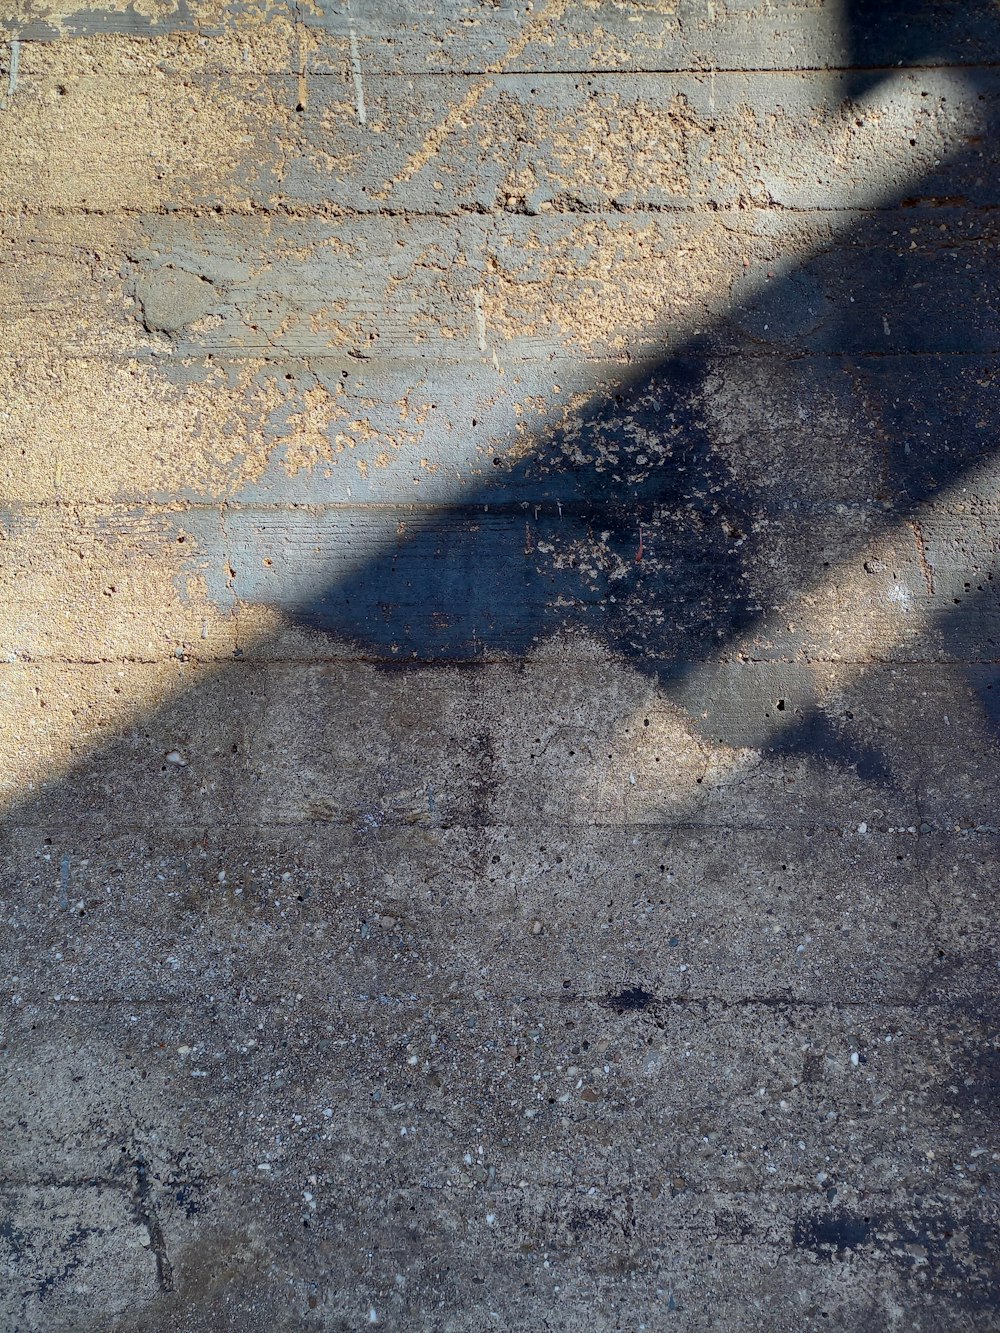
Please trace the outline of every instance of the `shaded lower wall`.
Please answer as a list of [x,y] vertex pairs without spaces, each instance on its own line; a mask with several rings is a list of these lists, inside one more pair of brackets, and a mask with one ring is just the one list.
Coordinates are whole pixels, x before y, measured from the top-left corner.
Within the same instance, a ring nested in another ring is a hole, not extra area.
[[11,1140],[4,1250],[22,1285],[6,1296],[25,1326],[85,1327],[83,1297],[101,1303],[94,1326],[148,1327],[363,1326],[370,1305],[385,1326],[488,1327],[491,1318],[568,1328],[585,1307],[603,1328],[682,1317],[689,1327],[783,1327],[827,1317],[845,1327],[883,1327],[897,1307],[928,1327],[967,1317],[988,1328],[996,1295],[988,1194],[995,1115],[993,850],[996,767],[977,704],[953,668],[885,668],[842,683],[842,699],[898,775],[891,789],[813,756],[762,756],[704,742],[654,686],[596,651],[553,649],[527,666],[396,673],[350,664],[235,665],[157,714],[25,810],[5,843],[11,983],[4,1110]]

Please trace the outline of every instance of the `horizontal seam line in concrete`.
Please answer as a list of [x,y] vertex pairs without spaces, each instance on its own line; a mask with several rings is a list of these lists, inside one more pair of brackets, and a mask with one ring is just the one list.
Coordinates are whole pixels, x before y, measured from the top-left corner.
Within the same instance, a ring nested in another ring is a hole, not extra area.
[[[244,515],[285,513],[298,516],[321,516],[327,514],[394,514],[414,516],[468,515],[471,519],[492,516],[523,518],[584,516],[598,510],[653,507],[661,512],[716,515],[712,503],[666,503],[655,498],[627,495],[578,501],[562,500],[552,497],[487,501],[327,501],[289,496],[272,501],[235,501],[224,496],[166,501],[137,495],[132,499],[120,496],[110,499],[91,497],[64,499],[57,497],[5,504],[1,510],[6,519],[36,515],[63,516],[62,530],[77,538],[90,536],[99,541],[123,535],[159,539],[161,531],[149,525],[163,520],[180,522],[184,515],[217,515],[224,504],[226,514]],[[811,503],[760,505],[754,509],[752,518],[781,518],[811,520],[819,517],[865,519],[905,523],[911,516],[891,508],[865,505],[836,497]],[[1000,519],[1000,510],[953,509],[930,502],[920,506],[919,519],[994,526]],[[100,528],[88,529],[88,521],[107,519]],[[135,514],[123,519],[122,505],[129,505]]]
[[[212,656],[175,649],[161,656],[126,655],[118,656],[72,656],[61,654],[26,654],[17,660],[0,662],[0,672],[19,671],[32,666],[156,666],[173,663],[196,667],[225,665],[236,667],[287,666],[348,666],[369,665],[409,671],[469,670],[526,665],[527,659],[504,654],[501,650],[462,657],[418,658],[400,655],[350,654],[322,654],[254,655],[252,650],[243,649],[237,658],[230,652]],[[670,667],[793,667],[822,666],[864,668],[943,668],[991,667],[1000,664],[1000,657],[933,656],[902,658],[872,655],[861,659],[804,653],[797,657],[744,656],[694,659],[679,658],[668,661],[660,670],[665,675]],[[592,657],[560,655],[558,668],[594,666]],[[236,616],[241,606],[254,608],[271,603],[236,600]],[[316,637],[330,637],[323,630],[310,629],[305,631]],[[533,668],[545,666],[544,662],[533,660],[529,663]],[[286,629],[295,629],[294,623],[288,623]]]
[[[243,207],[230,203],[146,207],[126,204],[112,208],[49,204],[33,207],[24,200],[12,207],[0,207],[0,222],[21,219],[94,217],[98,218],[216,220],[262,217],[269,219],[285,217],[295,221],[331,220],[368,222],[377,217],[435,221],[475,218],[499,220],[505,218],[585,218],[589,220],[651,214],[750,219],[757,215],[881,217],[896,211],[908,220],[920,215],[922,207],[938,218],[947,211],[956,216],[980,215],[991,216],[1000,212],[1000,203],[955,202],[961,197],[931,193],[901,196],[910,203],[894,197],[882,205],[817,204],[794,204],[768,198],[745,206],[712,200],[669,203],[639,202],[607,207],[552,207],[533,212],[524,207],[503,207],[472,203],[443,209],[375,206],[361,210],[330,201],[313,203],[294,201],[266,203],[249,198]],[[767,236],[759,237],[747,226],[748,237],[767,241]],[[942,241],[935,248],[952,249],[948,241]],[[573,195],[572,185],[559,194]],[[75,247],[87,254],[86,247]]]
[[[545,368],[566,374],[566,365],[577,368],[605,367],[611,375],[621,369],[636,375],[662,367],[665,361],[791,363],[811,361],[867,361],[897,363],[905,360],[955,362],[966,360],[990,361],[1000,356],[1000,345],[995,349],[943,350],[902,349],[881,351],[876,349],[833,351],[783,347],[768,351],[761,348],[707,348],[702,352],[635,356],[612,360],[605,356],[578,356],[571,347],[557,349],[564,355],[558,360],[554,357]],[[234,364],[248,358],[262,366],[300,364],[307,366],[326,363],[353,366],[358,378],[394,367],[431,366],[436,369],[490,367],[492,363],[478,356],[439,358],[433,355],[374,356],[355,359],[341,353],[314,353],[292,349],[241,347],[196,348],[182,344],[168,357],[151,354],[148,358],[124,353],[107,357],[68,352],[61,358],[67,363],[108,364],[135,362],[140,368],[169,368],[186,358],[212,360],[217,367],[224,356]],[[506,369],[537,365],[537,355],[503,356],[500,364]],[[600,396],[603,387],[598,384],[580,391]],[[0,366],[14,359],[13,355],[0,355]]]
[[[449,71],[441,70],[417,72],[372,72],[370,78],[489,78],[501,81],[506,78],[587,77],[622,77],[633,78],[686,75],[708,78],[714,75],[746,75],[768,77],[772,75],[833,74],[898,73],[918,75],[934,71],[1000,69],[1000,61],[982,59],[973,61],[937,61],[925,64],[892,63],[888,64],[807,64],[768,67],[759,65],[737,66],[711,64],[620,67],[539,69],[512,65],[499,71],[485,67]],[[343,77],[342,71],[309,71],[309,77]],[[295,71],[281,71],[282,76],[293,76]]]
[[[695,64],[575,68],[556,66],[543,68],[504,63],[502,70],[492,66],[459,66],[449,69],[388,69],[374,65],[365,69],[365,78],[371,82],[386,81],[491,79],[499,82],[524,78],[546,79],[599,78],[637,79],[678,76],[688,76],[708,79],[713,76],[796,77],[804,75],[923,74],[941,72],[992,70],[1000,68],[1000,61],[986,59],[919,63],[856,64],[812,63],[776,66],[711,64],[708,60]],[[149,42],[178,37],[199,35],[197,29],[180,29],[155,32],[116,32],[109,30],[38,37],[18,37],[16,33],[0,26],[3,41],[18,41],[23,49],[31,46],[48,47],[117,36]],[[253,67],[219,62],[194,71],[197,77],[209,78],[239,75],[250,78],[299,79],[304,71],[299,67]],[[309,81],[331,79],[344,83],[344,69],[311,68],[305,72]],[[80,76],[84,79],[110,79],[115,76],[87,71]],[[346,41],[349,32],[330,34]],[[357,33],[362,40],[373,40],[368,34]],[[182,69],[182,59],[171,62]],[[145,76],[135,73],[137,82]]]
[[[886,1010],[918,1011],[939,1010],[946,1012],[957,1010],[975,1017],[979,1011],[972,999],[925,999],[918,997],[887,997],[883,999],[796,999],[786,996],[753,996],[728,998],[713,994],[659,996],[648,1008],[618,1015],[624,1021],[637,1020],[643,1015],[653,1016],[657,1006],[688,1010],[700,1007],[717,1006],[724,1009],[781,1008],[806,1011],[856,1009],[880,1013]],[[58,999],[50,994],[31,996],[19,990],[0,993],[21,996],[20,1010],[29,1005],[59,1006],[80,1005],[115,1007],[145,1007],[165,1005],[191,1005],[191,995],[143,996],[139,997],[62,995]],[[589,1004],[608,1009],[606,995],[583,995],[564,992],[541,993],[504,997],[505,1005],[528,1004],[550,1005]],[[390,995],[391,1002],[402,1007],[419,1004],[426,1008],[446,1009],[463,1002],[461,995],[451,1001],[426,995]],[[986,1019],[994,1012],[990,995],[980,995],[978,1002]],[[358,995],[348,996],[348,1003],[369,1004],[371,999]],[[275,996],[270,1003],[278,1003],[287,996]],[[339,996],[341,1011],[345,1000]],[[225,989],[225,983],[220,980],[220,989]]]
[[[900,348],[883,350],[873,347],[836,351],[777,346],[764,339],[753,339],[757,347],[734,348],[706,351],[702,357],[737,358],[742,361],[863,358],[883,360],[903,357],[922,358],[997,357],[1000,353],[1000,344],[979,349]],[[206,344],[181,344],[175,349],[177,361],[191,354],[216,357],[222,353],[245,354],[266,363],[286,361],[291,358],[306,361],[327,360],[350,361],[350,355],[315,353],[290,347],[284,356],[274,343]],[[568,360],[579,366],[597,365],[641,367],[637,359],[625,356],[619,361],[610,361],[604,357],[572,355],[573,349],[568,346],[563,349]],[[429,350],[425,356],[415,355],[413,360],[458,366],[490,363],[487,358],[471,355],[444,363]],[[537,353],[513,355],[507,350],[501,364],[512,366],[536,364]],[[373,369],[385,364],[395,364],[398,358],[363,355],[354,364]],[[557,339],[544,335],[516,335],[513,341],[527,343],[534,341],[546,347],[558,347]],[[81,355],[67,354],[66,361],[99,361],[104,358]],[[658,341],[655,331],[644,337],[637,337],[634,341],[650,343]],[[162,367],[171,361],[160,356],[150,358],[150,362]],[[126,352],[120,355],[122,361],[134,360]],[[738,325],[738,320],[723,315],[730,322]],[[651,358],[644,358],[646,364],[655,364]],[[106,361],[111,362],[119,358],[108,356]],[[699,354],[685,354],[692,360]],[[660,360],[669,359],[667,352]]]
[[[656,497],[630,493],[624,483],[621,494],[567,499],[552,495],[516,495],[500,499],[458,499],[439,501],[401,500],[312,500],[285,496],[271,502],[263,498],[240,501],[229,496],[188,499],[180,498],[141,501],[141,513],[157,517],[201,511],[233,513],[282,510],[317,514],[329,511],[358,511],[422,513],[454,512],[480,515],[484,512],[523,516],[532,509],[547,509],[568,515],[600,508],[653,503],[666,510],[690,513],[717,512],[712,498],[657,501]],[[817,511],[835,516],[872,517],[902,522],[908,517],[905,509],[846,497],[835,493],[812,500],[767,501],[756,505],[748,520],[772,514],[814,516]],[[121,518],[121,496],[112,499],[52,497],[34,501],[10,501],[1,506],[4,516],[51,507],[71,514],[104,507]],[[969,513],[968,506],[977,503],[974,493],[958,510],[929,499],[918,506],[921,517],[959,517],[971,520],[997,519],[997,505],[993,503],[990,513]],[[498,491],[503,489],[503,473],[498,468],[496,486]],[[122,523],[123,531],[133,531],[131,523]],[[489,479],[491,472],[484,469],[478,476]],[[559,484],[557,473],[549,485]],[[564,484],[572,488],[571,474]],[[644,483],[630,483],[639,490]]]

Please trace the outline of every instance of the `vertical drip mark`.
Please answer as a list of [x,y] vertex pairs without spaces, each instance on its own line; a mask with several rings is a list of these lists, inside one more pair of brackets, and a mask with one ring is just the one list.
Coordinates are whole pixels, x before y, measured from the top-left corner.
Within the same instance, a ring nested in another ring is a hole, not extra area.
[[485,354],[487,350],[487,329],[483,303],[483,297],[481,289],[477,288],[474,294],[474,303],[477,341],[480,352]]
[[298,35],[298,59],[297,100],[297,111],[304,112],[307,107],[308,92],[307,69],[307,44],[304,30],[300,25]]
[[3,105],[4,109],[9,108],[12,104],[16,88],[18,76],[21,44],[18,39],[12,39],[10,43],[10,53],[7,94]]
[[351,21],[349,32],[351,64],[356,97],[356,112],[359,123],[365,126],[367,119],[359,47],[353,21]]
[[928,595],[933,596],[935,591],[933,568],[928,558],[925,540],[921,524],[915,519],[909,522],[914,535],[914,539],[920,565]]

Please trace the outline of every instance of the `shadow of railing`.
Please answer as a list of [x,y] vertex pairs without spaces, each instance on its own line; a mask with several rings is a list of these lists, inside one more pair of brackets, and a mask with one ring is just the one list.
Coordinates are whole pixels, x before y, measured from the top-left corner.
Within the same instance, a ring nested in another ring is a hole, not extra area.
[[[980,138],[996,124],[993,103],[979,101],[982,135],[901,197],[862,217],[811,259],[748,295],[713,326],[662,358],[622,372],[509,467],[500,457],[494,475],[467,486],[444,508],[399,507],[398,537],[345,573],[276,569],[265,584],[241,577],[240,596],[271,603],[290,621],[364,658],[396,667],[520,658],[552,635],[580,632],[667,689],[685,684],[702,663],[745,652],[772,610],[808,594],[834,562],[855,555],[992,457],[993,359],[1000,350],[1000,314],[992,269],[993,212],[954,202],[973,198],[981,164]],[[1000,19],[936,6],[908,27],[863,4],[850,11],[861,94],[878,69],[933,52],[946,63],[969,21],[1000,30]],[[773,749],[848,764],[873,781],[891,781],[887,760],[812,708],[774,722]],[[336,504],[288,515],[325,550],[351,550],[352,511]],[[244,546],[267,543],[266,521],[255,515],[239,534]],[[71,786],[111,757],[104,749],[62,780]],[[949,637],[968,629],[950,610],[938,622],[946,653]],[[34,819],[30,800],[9,813],[14,822]],[[978,98],[978,66],[968,66],[963,77]],[[712,400],[736,422],[730,439]],[[780,659],[786,649],[764,646],[760,652]]]

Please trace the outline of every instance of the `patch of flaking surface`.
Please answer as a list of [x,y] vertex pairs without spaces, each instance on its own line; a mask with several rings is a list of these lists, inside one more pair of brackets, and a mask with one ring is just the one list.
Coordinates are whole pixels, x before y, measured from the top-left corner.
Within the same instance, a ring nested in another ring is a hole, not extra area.
[[372,399],[347,399],[342,388],[333,394],[322,384],[304,391],[301,409],[289,415],[285,429],[275,439],[273,453],[289,476],[324,465],[333,465],[344,452],[367,446],[373,446],[378,452],[367,451],[365,458],[357,458],[357,465],[365,474],[369,466],[387,467],[392,460],[394,452],[409,447],[416,448],[423,442],[424,432],[401,428],[388,431],[374,424],[370,417],[357,415],[358,407],[374,410],[380,405]]
[[549,150],[532,162],[522,162],[504,181],[502,192],[509,206],[522,202],[530,204],[562,194],[616,198],[636,189],[644,193],[660,191],[667,195],[685,195],[691,187],[687,161],[687,138],[699,126],[682,94],[674,97],[666,108],[622,97],[618,92],[601,91],[582,104],[563,112],[546,106],[531,106],[529,119],[522,103],[504,93],[497,100],[495,117],[479,133],[481,141],[488,133],[498,146],[505,142],[511,123],[522,117],[525,121],[525,136],[533,147],[545,144]]
[[581,222],[551,239],[543,249],[537,238],[512,234],[496,244],[484,283],[484,310],[491,333],[504,339],[557,338],[566,346],[588,354],[622,351],[635,334],[644,330],[650,340],[662,341],[664,329],[688,331],[708,305],[727,289],[739,255],[739,241],[722,225],[708,224],[679,243],[653,223],[623,227],[599,217]]
[[[212,203],[240,207],[251,197],[267,199],[281,182],[286,155],[297,147],[302,133],[290,76],[276,77],[250,71],[240,77],[240,96],[234,96],[231,77],[204,72],[205,53],[195,42],[176,39],[118,37],[101,41],[28,44],[19,82],[16,115],[7,116],[0,151],[0,181],[5,208],[29,202],[32,209],[147,210]],[[251,41],[258,29],[252,24],[246,40]]]
[[[75,36],[78,32],[93,28],[98,20],[113,31],[116,20],[128,19],[131,31],[141,34],[144,27],[151,32],[176,24],[191,28],[199,35],[248,23],[289,24],[294,13],[304,8],[310,15],[319,16],[322,12],[313,0],[255,0],[254,6],[245,6],[230,0],[175,0],[102,0],[96,5],[82,5],[76,0],[20,0],[16,16],[16,31],[43,24],[61,36]],[[102,41],[112,34],[101,34]]]
[[55,496],[62,501],[99,500],[184,494],[224,495],[260,478],[266,470],[273,446],[263,427],[284,398],[266,362],[252,359],[228,370],[217,365],[199,368],[199,377],[186,387],[170,381],[150,365],[133,358],[60,359],[51,348],[48,355],[26,358],[0,357],[0,395],[7,413],[0,436],[0,479],[24,503]]

